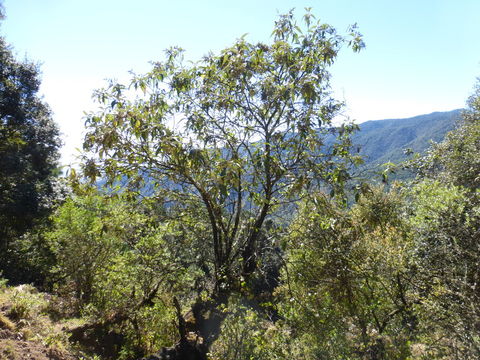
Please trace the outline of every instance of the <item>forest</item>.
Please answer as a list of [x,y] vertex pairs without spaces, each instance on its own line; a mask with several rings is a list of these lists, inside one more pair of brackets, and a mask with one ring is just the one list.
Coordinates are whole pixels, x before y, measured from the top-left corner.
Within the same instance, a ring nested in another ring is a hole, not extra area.
[[195,63],[184,61],[182,48],[170,48],[147,74],[133,74],[130,83],[111,82],[95,92],[98,108],[84,117],[86,130],[80,167],[62,170],[59,160],[60,134],[48,106],[39,95],[39,66],[34,62],[18,60],[3,37],[0,43],[0,359],[83,359],[260,360],[315,359],[336,360],[479,359],[480,349],[480,81],[475,87],[452,131],[422,153],[411,155],[408,160],[366,172],[355,171],[365,163],[353,141],[360,126],[348,120],[339,121],[345,104],[332,96],[329,71],[340,53],[366,51],[361,33],[354,25],[344,34],[320,22],[308,10],[302,18],[291,12],[277,18],[270,43],[250,43],[243,37],[217,54],[210,53]]

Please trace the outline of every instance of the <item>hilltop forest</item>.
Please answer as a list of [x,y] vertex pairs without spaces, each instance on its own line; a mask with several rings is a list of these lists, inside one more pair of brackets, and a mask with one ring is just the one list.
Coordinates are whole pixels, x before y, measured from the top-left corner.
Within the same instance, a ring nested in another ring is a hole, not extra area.
[[[336,359],[341,360],[480,359],[480,82],[474,89],[465,110],[442,115],[448,122],[426,115],[418,126],[436,130],[429,148],[409,135],[414,129],[404,122],[408,152],[421,152],[406,159],[389,154],[395,141],[392,121],[358,125],[347,119],[339,124],[344,104],[332,97],[329,69],[342,51],[365,51],[362,36],[354,25],[344,34],[318,20],[308,11],[298,20],[292,11],[277,18],[270,43],[250,43],[243,37],[217,54],[210,53],[194,64],[183,60],[183,49],[172,48],[145,74],[133,74],[129,84],[113,82],[95,92],[98,110],[87,115],[81,165],[62,176],[59,162],[60,134],[48,107],[39,96],[39,68],[35,63],[17,60],[2,37],[0,43],[0,359],[116,359],[239,360]],[[378,145],[367,152],[358,148],[368,143]],[[371,164],[396,161],[372,170]],[[394,177],[398,170],[409,176]],[[380,147],[385,140],[391,148]]]

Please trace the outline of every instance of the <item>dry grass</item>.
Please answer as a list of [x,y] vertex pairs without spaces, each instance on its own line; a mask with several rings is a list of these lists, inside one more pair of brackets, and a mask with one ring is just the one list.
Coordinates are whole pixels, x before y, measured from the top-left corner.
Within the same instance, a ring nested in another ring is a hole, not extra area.
[[16,329],[16,327],[14,323],[7,317],[4,314],[0,313],[0,327],[1,329],[5,329],[11,331],[15,331]]
[[7,359],[11,360],[22,359],[27,355],[25,351],[38,354],[38,359],[74,359],[69,353],[71,349],[68,339],[68,329],[78,324],[79,319],[72,319],[59,322],[54,322],[48,314],[51,309],[48,295],[37,291],[33,286],[26,285],[15,287],[0,286],[0,329],[2,333],[0,337],[0,360]]

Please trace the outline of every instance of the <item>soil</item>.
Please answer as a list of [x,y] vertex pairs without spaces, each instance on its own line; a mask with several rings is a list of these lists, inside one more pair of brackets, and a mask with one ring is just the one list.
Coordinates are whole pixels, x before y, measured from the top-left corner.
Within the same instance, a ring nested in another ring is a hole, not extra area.
[[21,334],[7,329],[0,329],[0,360],[28,360],[26,359],[35,360],[75,360],[76,358],[65,352],[57,349],[47,347],[41,343],[31,341],[27,341],[23,339]]

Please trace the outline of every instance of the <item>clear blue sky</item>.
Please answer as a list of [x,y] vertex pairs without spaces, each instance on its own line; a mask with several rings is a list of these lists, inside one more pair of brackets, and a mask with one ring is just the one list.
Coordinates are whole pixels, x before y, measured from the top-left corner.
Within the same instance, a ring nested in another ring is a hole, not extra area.
[[64,140],[63,161],[70,162],[75,148],[81,145],[83,126],[83,111],[95,109],[90,97],[94,89],[103,86],[107,78],[128,79],[129,69],[139,73],[149,70],[149,61],[161,59],[165,48],[175,45],[183,47],[190,59],[196,59],[211,50],[217,51],[229,45],[246,32],[250,41],[269,41],[273,23],[278,14],[295,7],[299,18],[305,6],[312,7],[315,16],[344,32],[348,25],[357,22],[365,39],[366,49],[357,55],[345,49],[332,69],[332,84],[338,98],[347,101],[346,114],[359,121],[387,118],[397,118],[463,107],[480,72],[480,0],[312,0],[308,1],[256,0],[231,1],[201,0],[3,0],[7,17],[1,26],[0,32],[13,47],[19,58],[28,58],[41,63],[42,77],[42,93],[54,112],[54,118],[60,125]]

